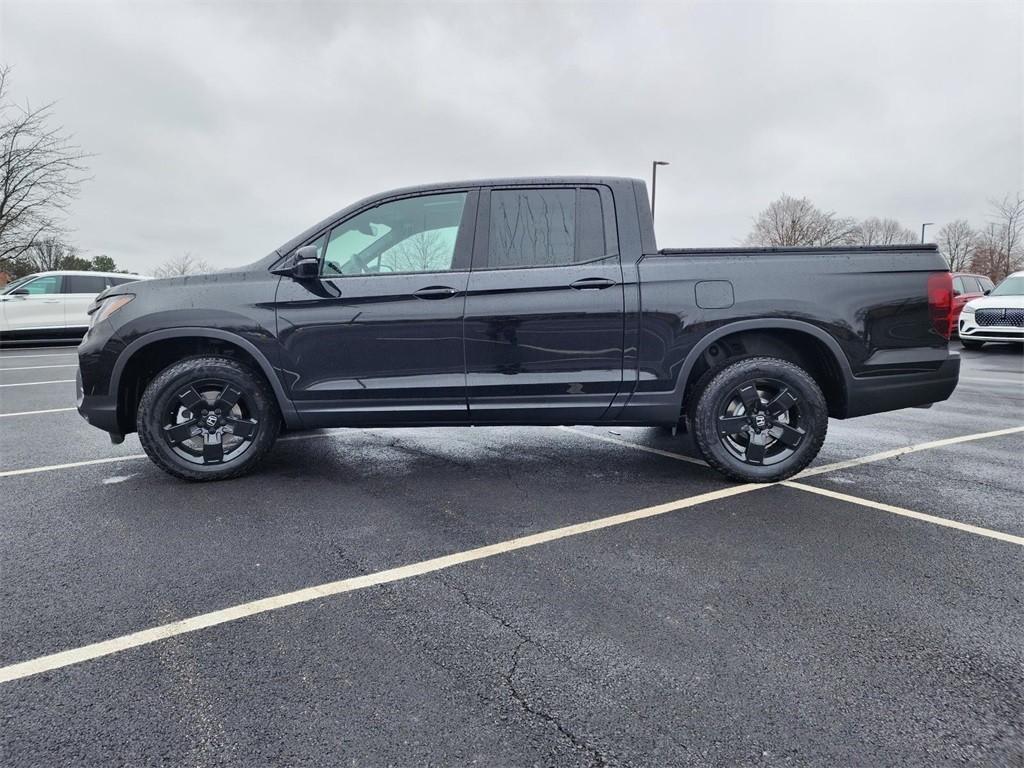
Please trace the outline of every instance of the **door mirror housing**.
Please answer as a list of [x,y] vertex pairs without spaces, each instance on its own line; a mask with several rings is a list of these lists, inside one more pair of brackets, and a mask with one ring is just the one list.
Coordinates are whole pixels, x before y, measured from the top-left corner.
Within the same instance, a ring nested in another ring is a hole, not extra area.
[[986,296],[990,294],[992,289],[985,289],[983,293],[983,295],[987,295]]
[[275,274],[291,277],[297,280],[307,280],[319,278],[320,268],[319,257],[317,253],[317,247],[311,245],[298,248],[284,265],[271,271]]

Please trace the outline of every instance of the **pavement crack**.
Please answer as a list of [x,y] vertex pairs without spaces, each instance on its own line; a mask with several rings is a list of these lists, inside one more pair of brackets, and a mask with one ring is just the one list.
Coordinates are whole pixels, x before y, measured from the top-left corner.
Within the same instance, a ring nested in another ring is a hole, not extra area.
[[527,714],[555,727],[560,734],[571,743],[574,749],[588,754],[591,759],[590,765],[602,768],[608,765],[604,755],[597,749],[580,738],[560,722],[558,718],[533,704],[519,689],[515,683],[515,678],[519,668],[520,656],[523,647],[532,642],[528,639],[523,637],[513,650],[511,663],[509,671],[504,675],[504,681],[513,699]]

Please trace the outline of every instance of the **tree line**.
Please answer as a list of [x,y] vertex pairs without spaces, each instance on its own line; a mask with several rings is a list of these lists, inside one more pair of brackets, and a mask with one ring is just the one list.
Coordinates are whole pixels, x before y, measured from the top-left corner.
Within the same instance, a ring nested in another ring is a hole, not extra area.
[[[752,228],[745,241],[746,245],[784,247],[789,246],[900,245],[920,242],[918,233],[903,226],[894,219],[873,217],[862,220],[839,216],[834,212],[821,209],[807,199],[783,195],[770,204],[754,218]],[[1024,192],[989,201],[989,214],[984,225],[976,228],[965,219],[956,219],[939,228],[935,241],[952,271],[985,274],[996,282],[1024,265]]]

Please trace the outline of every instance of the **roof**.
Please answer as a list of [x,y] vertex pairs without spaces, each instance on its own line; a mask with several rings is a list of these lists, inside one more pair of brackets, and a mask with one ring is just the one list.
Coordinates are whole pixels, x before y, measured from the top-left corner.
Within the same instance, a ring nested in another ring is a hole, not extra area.
[[142,279],[149,279],[149,276],[134,273],[114,272],[107,272],[83,270],[50,270],[31,273],[25,277],[33,277],[53,275],[70,275],[91,276],[114,277],[122,278],[129,277],[134,277]]

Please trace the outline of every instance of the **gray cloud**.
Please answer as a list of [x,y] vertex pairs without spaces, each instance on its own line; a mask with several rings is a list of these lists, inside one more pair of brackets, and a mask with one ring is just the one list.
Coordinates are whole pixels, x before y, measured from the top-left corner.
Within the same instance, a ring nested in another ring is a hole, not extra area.
[[98,153],[71,219],[76,242],[93,253],[107,252],[125,266],[144,270],[186,250],[220,267],[256,259],[312,222],[364,195],[404,184],[484,176],[577,173],[647,175],[651,158],[671,160],[659,183],[658,229],[660,245],[731,244],[745,236],[752,216],[782,192],[810,197],[824,207],[852,216],[894,216],[910,227],[965,216],[981,224],[988,199],[1024,187],[1024,83],[1022,79],[1022,5],[1016,2],[906,3],[491,4],[183,3],[61,3],[5,1],[0,12],[0,58],[14,66],[15,92],[36,102],[58,99],[57,114],[86,150]]

